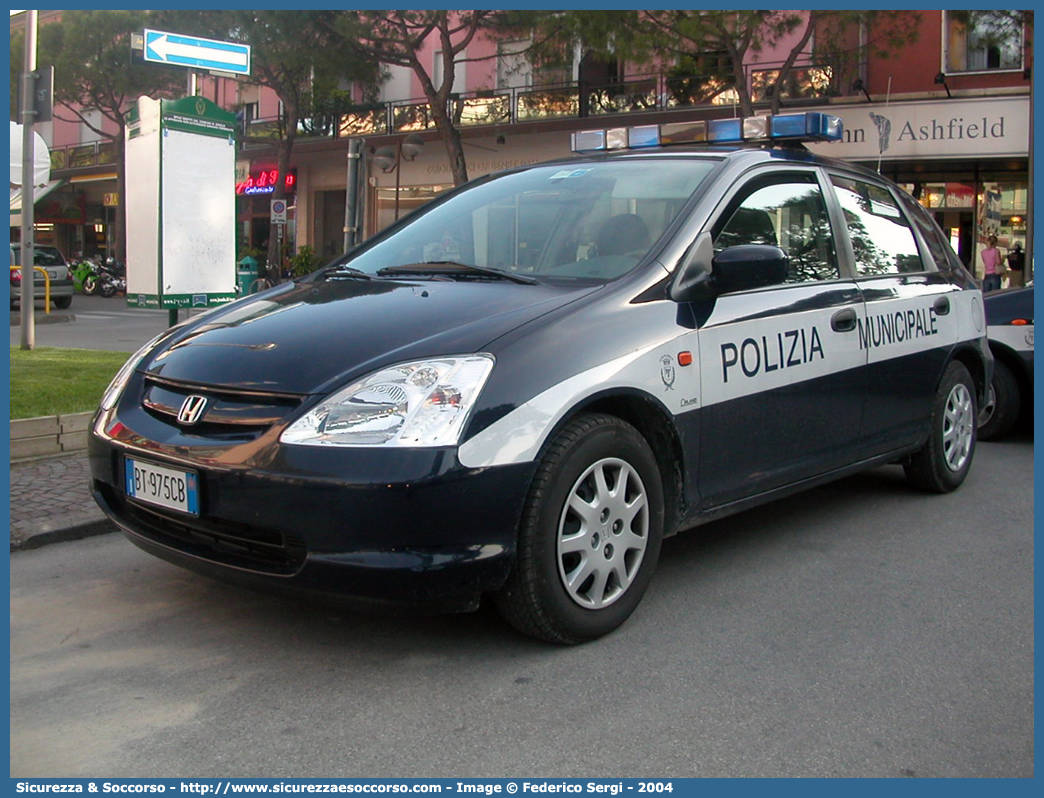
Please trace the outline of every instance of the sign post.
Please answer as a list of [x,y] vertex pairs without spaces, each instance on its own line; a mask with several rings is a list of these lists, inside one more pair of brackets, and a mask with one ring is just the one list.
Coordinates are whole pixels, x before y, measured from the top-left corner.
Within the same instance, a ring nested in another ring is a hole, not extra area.
[[236,297],[235,194],[235,116],[202,97],[187,97],[180,100],[154,100],[142,96],[128,114],[126,157],[127,184],[125,204],[135,212],[128,215],[127,246],[128,277],[127,300],[130,306],[170,309],[172,323],[176,321],[178,308],[210,307],[230,302]]

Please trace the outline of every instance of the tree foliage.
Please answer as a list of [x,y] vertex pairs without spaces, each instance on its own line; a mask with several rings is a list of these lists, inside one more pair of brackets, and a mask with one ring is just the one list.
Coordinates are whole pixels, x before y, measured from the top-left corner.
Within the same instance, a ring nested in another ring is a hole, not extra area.
[[[38,35],[38,66],[54,65],[55,71],[54,100],[56,118],[83,124],[102,140],[113,142],[116,154],[117,189],[121,197],[126,196],[123,152],[125,136],[125,112],[138,97],[144,95],[156,97],[169,95],[183,85],[184,76],[178,70],[154,64],[132,63],[129,36],[149,25],[150,13],[144,11],[72,10],[64,12],[61,20],[41,26]],[[116,209],[114,229],[116,245],[116,257],[123,260],[125,252],[125,205],[121,202]],[[24,36],[12,40],[11,72],[21,71]]]
[[[346,11],[338,13],[328,28],[335,38],[336,45],[379,63],[409,68],[418,79],[446,151],[455,185],[465,183],[468,178],[466,162],[458,129],[450,114],[449,105],[458,59],[472,41],[489,25],[499,12],[484,10],[425,10],[415,11],[390,10],[386,11]],[[420,49],[429,36],[435,36],[441,59],[442,81],[436,86],[433,74],[419,58]]]
[[[335,46],[329,39],[333,12],[304,10],[230,10],[226,11],[167,11],[162,18],[170,29],[225,41],[232,41],[251,45],[252,72],[248,82],[269,88],[279,97],[282,107],[277,140],[277,168],[282,176],[289,173],[294,145],[303,122],[318,111],[329,110],[333,101],[338,95],[340,81],[356,81],[367,87],[377,86],[380,70],[376,61],[362,57],[355,51]],[[281,260],[278,239],[273,235],[269,238],[268,268],[274,272]],[[278,181],[272,199],[280,199],[286,196],[285,181]]]
[[[783,94],[778,88],[786,85],[801,56],[812,53],[857,59],[872,51],[883,55],[917,39],[917,12],[895,11],[687,10],[567,11],[552,15],[520,16],[518,22],[532,24],[538,33],[535,52],[568,51],[563,42],[579,43],[583,51],[638,64],[656,64],[672,74],[672,89],[691,93],[692,102],[704,102],[729,89],[734,91],[741,114],[753,114],[755,98],[744,67],[752,57],[781,44],[785,39],[793,42],[783,61],[776,66],[774,89],[768,89],[773,113],[779,110]],[[873,38],[861,41],[848,34],[860,26],[874,30]]]

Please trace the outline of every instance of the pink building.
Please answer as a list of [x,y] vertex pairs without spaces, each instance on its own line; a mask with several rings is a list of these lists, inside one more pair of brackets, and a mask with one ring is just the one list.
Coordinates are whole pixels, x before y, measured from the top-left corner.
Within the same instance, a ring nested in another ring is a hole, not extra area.
[[[974,264],[977,236],[989,225],[1005,245],[1026,239],[1029,204],[1029,79],[1033,49],[1023,33],[1000,47],[983,40],[964,20],[945,11],[919,11],[917,43],[890,58],[841,58],[817,46],[816,36],[837,45],[823,28],[810,38],[787,81],[778,83],[779,67],[801,37],[803,25],[763,52],[750,52],[742,66],[756,112],[768,112],[771,92],[779,92],[783,109],[822,109],[841,116],[847,128],[846,141],[825,151],[879,169],[900,182],[932,209],[966,262]],[[578,46],[566,65],[550,69],[533,64],[525,54],[527,40],[477,36],[459,57],[450,102],[461,133],[469,176],[570,154],[570,133],[580,130],[737,115],[737,93],[721,84],[722,53],[701,53],[692,61],[711,74],[682,74],[680,65],[623,63],[590,57]],[[364,170],[360,183],[362,236],[369,235],[453,184],[448,162],[416,74],[402,67],[388,67],[377,106],[350,106],[334,118],[307,121],[300,127],[291,170],[291,246],[309,245],[326,259],[344,250],[348,142],[360,139]],[[104,145],[89,128],[57,122],[39,126],[53,149],[54,176],[65,181],[66,208],[83,207],[83,214],[65,220],[45,215],[40,239],[71,251],[105,247],[115,176]],[[238,209],[240,239],[256,248],[269,238],[269,197],[263,191],[275,176],[275,148],[243,135],[238,163],[241,196]],[[274,93],[243,80],[202,77],[198,92],[242,116],[244,135],[275,127],[281,109]],[[438,39],[432,35],[418,52],[436,86],[443,80]],[[389,165],[373,155],[389,147],[394,152],[406,135],[422,147]],[[874,36],[872,28],[850,29],[851,47]],[[40,12],[42,25],[61,12]],[[355,98],[362,99],[361,87],[352,87]]]

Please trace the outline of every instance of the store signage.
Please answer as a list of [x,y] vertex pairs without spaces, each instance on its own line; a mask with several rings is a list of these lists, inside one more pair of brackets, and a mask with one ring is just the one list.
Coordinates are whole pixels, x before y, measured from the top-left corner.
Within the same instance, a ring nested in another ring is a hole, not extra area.
[[969,100],[945,99],[936,101],[886,104],[879,103],[845,106],[833,105],[823,110],[841,117],[845,134],[842,141],[810,144],[809,148],[818,154],[834,158],[864,160],[933,159],[968,157],[1027,156],[1029,140],[1029,98],[1025,97]]
[[[279,179],[279,171],[275,169],[252,170],[247,177],[236,184],[236,194],[243,195],[273,194]],[[287,194],[292,194],[296,189],[296,170],[291,170],[285,177],[285,186]]]

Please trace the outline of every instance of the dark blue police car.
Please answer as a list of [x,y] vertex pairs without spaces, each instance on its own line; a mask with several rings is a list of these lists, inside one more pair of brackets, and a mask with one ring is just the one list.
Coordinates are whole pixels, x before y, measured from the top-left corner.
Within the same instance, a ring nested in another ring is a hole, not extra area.
[[[151,341],[127,362],[103,398],[89,441],[94,494],[102,508],[145,550],[203,573],[258,586],[437,610],[473,609],[487,595],[519,630],[552,641],[572,644],[605,635],[631,615],[651,580],[665,535],[876,465],[900,461],[916,487],[943,493],[961,485],[973,460],[977,411],[992,372],[981,293],[925,210],[879,175],[808,154],[799,140],[838,138],[840,121],[821,113],[584,132],[575,136],[577,158],[482,177],[431,203],[315,274],[194,318]],[[696,140],[711,147],[669,146]]]

